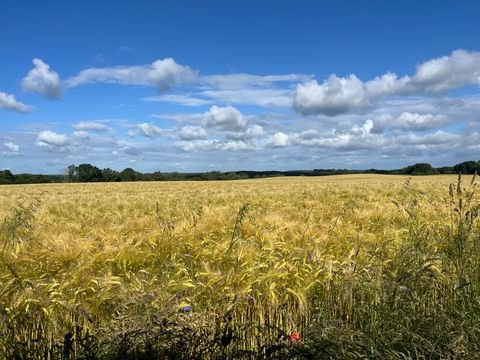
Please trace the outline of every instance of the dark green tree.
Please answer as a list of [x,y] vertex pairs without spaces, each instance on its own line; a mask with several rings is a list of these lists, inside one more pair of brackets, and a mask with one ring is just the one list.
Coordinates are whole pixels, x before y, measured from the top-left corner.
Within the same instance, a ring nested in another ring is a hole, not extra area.
[[453,169],[455,173],[470,174],[474,174],[475,172],[479,172],[480,168],[480,166],[478,162],[472,161],[465,161],[454,166]]
[[121,181],[133,181],[137,180],[138,174],[131,168],[126,168],[120,172],[120,177]]
[[429,164],[427,163],[416,163],[416,164],[405,167],[407,168],[402,169],[402,173],[404,174],[413,175],[426,175],[439,174],[439,172]]
[[102,181],[102,171],[97,167],[90,164],[80,164],[77,168],[77,177],[79,182],[97,182]]
[[102,177],[103,181],[110,182],[121,181],[121,179],[120,174],[116,171],[109,168],[106,168],[102,170]]
[[0,171],[0,184],[11,184],[15,182],[15,177],[11,172],[10,170],[4,170]]

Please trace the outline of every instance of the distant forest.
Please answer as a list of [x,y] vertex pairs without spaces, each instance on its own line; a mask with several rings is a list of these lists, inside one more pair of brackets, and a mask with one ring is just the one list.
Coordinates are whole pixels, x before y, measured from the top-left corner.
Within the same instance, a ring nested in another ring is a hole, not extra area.
[[461,174],[472,174],[480,172],[480,161],[466,161],[455,165],[436,168],[427,163],[417,163],[401,169],[391,170],[368,169],[364,170],[330,169],[297,170],[287,171],[245,171],[225,172],[215,171],[195,173],[163,172],[144,173],[138,172],[131,168],[127,168],[119,172],[108,168],[101,169],[90,164],[70,165],[64,175],[20,174],[12,174],[10,170],[0,171],[0,184],[58,183],[63,182],[111,182],[134,181],[173,181],[190,180],[194,181],[223,180],[234,180],[286,176],[321,176],[351,174],[380,174],[403,175],[416,175]]

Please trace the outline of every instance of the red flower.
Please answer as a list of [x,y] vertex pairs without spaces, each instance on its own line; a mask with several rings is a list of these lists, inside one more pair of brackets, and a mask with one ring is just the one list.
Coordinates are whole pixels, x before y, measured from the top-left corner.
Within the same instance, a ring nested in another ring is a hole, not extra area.
[[299,343],[301,342],[301,338],[298,332],[294,332],[289,335],[289,339],[290,341],[295,343]]

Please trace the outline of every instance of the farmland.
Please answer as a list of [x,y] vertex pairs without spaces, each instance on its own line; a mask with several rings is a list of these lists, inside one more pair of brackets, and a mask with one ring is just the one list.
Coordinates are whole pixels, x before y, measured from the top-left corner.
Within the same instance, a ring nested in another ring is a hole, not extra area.
[[479,199],[473,178],[448,175],[417,177],[378,175],[347,175],[316,178],[278,178],[215,182],[155,182],[84,184],[9,185],[0,187],[0,333],[0,352],[11,358],[271,358],[429,358],[474,357],[480,350],[480,229],[478,219]]

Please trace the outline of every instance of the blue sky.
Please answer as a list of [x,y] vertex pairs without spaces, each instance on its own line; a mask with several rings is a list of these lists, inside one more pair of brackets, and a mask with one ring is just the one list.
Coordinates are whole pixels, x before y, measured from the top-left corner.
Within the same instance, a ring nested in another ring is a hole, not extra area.
[[429,162],[437,166],[480,159],[480,54],[478,18],[480,3],[472,1],[268,1],[78,1],[20,1],[4,0],[0,13],[0,159],[0,168],[19,172],[62,173],[69,164],[89,163],[118,170],[128,167],[141,171],[184,171],[337,168],[398,168],[417,162]]

